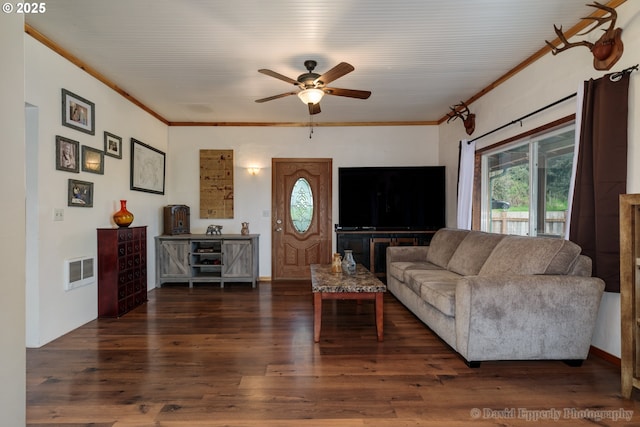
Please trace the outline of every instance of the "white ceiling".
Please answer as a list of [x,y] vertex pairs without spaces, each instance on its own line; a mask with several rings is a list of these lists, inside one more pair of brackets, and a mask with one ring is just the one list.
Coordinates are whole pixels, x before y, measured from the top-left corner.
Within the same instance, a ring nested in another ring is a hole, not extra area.
[[305,71],[303,62],[310,58],[319,62],[316,71],[321,74],[342,61],[352,64],[356,70],[331,83],[333,87],[373,91],[368,100],[325,95],[321,103],[322,112],[313,118],[317,122],[437,121],[449,111],[449,106],[472,97],[545,46],[544,39],[554,40],[553,24],[569,29],[594,11],[585,0],[333,0],[47,0],[45,14],[26,15],[27,23],[55,43],[98,71],[129,94],[170,122],[305,122],[309,120],[308,109],[294,95],[260,104],[253,100],[290,91],[294,86],[257,72],[258,68],[267,68],[294,79]]

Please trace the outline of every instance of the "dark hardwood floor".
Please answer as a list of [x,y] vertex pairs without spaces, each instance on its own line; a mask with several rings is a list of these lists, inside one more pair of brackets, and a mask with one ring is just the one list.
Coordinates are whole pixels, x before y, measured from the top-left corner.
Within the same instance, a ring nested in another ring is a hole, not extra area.
[[554,361],[512,362],[484,362],[479,369],[469,369],[458,356],[389,294],[385,295],[384,342],[377,342],[372,302],[337,301],[324,304],[321,343],[313,343],[313,307],[309,283],[260,283],[256,289],[243,284],[229,284],[223,289],[212,286],[167,286],[150,292],[148,303],[119,319],[98,319],[38,349],[27,349],[27,426],[36,426],[280,426],[287,427],[364,426],[381,427],[412,426],[640,426],[640,403],[636,394],[631,401],[620,398],[619,368],[593,355],[579,369]]

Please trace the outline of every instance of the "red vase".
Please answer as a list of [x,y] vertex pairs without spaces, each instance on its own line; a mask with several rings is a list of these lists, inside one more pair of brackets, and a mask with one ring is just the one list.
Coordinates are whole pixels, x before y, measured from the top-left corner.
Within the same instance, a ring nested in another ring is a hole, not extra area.
[[114,222],[120,227],[127,227],[133,222],[134,216],[132,213],[127,210],[126,205],[126,200],[120,200],[121,209],[113,215]]

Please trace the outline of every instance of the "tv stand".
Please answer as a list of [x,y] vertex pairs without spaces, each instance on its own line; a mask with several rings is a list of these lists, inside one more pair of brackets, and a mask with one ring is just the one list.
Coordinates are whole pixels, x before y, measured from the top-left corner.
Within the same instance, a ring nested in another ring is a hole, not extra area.
[[383,231],[381,230],[352,230],[336,229],[337,245],[337,252],[344,256],[344,249],[353,250],[353,255],[357,263],[360,263],[381,279],[386,279],[386,248],[389,246],[424,246],[429,245],[431,239],[437,230],[424,231],[408,230]]

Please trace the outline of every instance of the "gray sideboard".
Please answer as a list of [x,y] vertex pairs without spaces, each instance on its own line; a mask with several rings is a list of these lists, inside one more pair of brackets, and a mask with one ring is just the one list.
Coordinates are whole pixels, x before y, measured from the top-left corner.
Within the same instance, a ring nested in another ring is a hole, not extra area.
[[244,235],[236,234],[207,235],[202,234],[185,234],[181,235],[163,235],[155,237],[156,259],[156,286],[160,287],[165,283],[188,283],[191,288],[196,283],[219,283],[222,288],[226,282],[244,282],[251,283],[252,287],[256,287],[259,271],[259,235],[255,234]]

